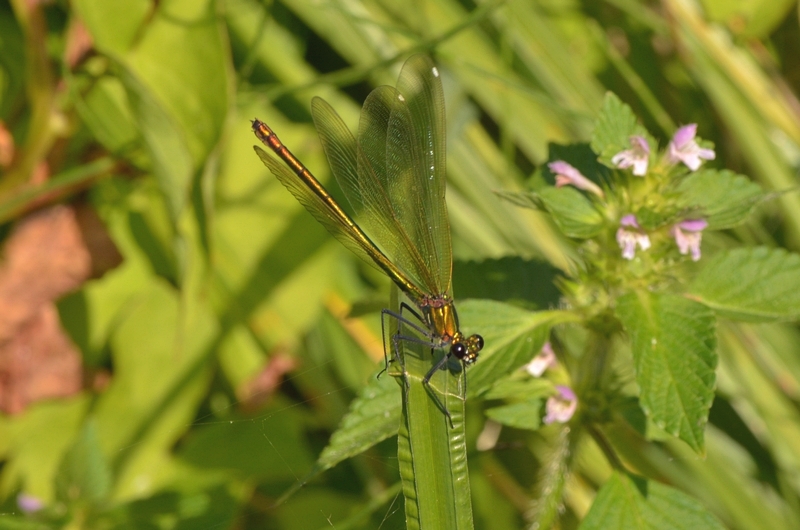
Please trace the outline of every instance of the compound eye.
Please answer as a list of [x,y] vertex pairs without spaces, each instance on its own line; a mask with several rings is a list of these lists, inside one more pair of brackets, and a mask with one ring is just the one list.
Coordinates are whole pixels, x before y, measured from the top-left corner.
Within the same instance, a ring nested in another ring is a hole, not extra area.
[[468,354],[468,349],[466,345],[462,342],[457,342],[452,344],[450,350],[452,355],[453,355],[460,360],[464,358]]
[[474,344],[476,352],[481,350],[484,346],[484,341],[483,337],[477,334],[470,336],[470,341]]

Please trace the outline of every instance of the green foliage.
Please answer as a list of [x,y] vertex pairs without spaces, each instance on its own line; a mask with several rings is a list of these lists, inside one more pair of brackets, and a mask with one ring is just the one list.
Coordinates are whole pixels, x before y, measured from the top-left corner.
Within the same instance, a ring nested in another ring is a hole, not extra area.
[[[8,242],[34,213],[62,203],[96,212],[123,261],[50,296],[46,274],[19,285],[13,282],[14,246],[5,244],[0,272],[0,339],[6,412],[22,398],[21,412],[0,415],[0,527],[5,528],[614,528],[797,528],[800,524],[800,424],[799,299],[800,193],[795,192],[800,131],[796,108],[800,59],[792,45],[800,36],[792,1],[663,0],[657,10],[638,2],[431,1],[410,4],[398,0],[350,2],[217,0],[12,2],[0,8],[0,235]],[[382,330],[379,309],[389,307],[388,280],[341,248],[269,173],[254,153],[249,119],[263,119],[340,201],[311,117],[311,97],[322,96],[355,132],[359,109],[370,89],[393,82],[404,59],[420,51],[432,57],[444,82],[447,118],[447,201],[453,237],[454,293],[462,332],[482,334],[486,344],[474,366],[450,363],[425,386],[420,381],[444,352],[401,341],[403,355],[377,380],[392,330]],[[65,393],[50,392],[50,360],[27,365],[26,323],[15,322],[18,299],[54,302],[83,376]],[[698,123],[698,148],[716,147],[696,172],[671,158],[669,146],[677,124]],[[555,185],[548,162],[566,160],[603,192]],[[619,167],[617,155],[632,148],[638,134],[651,149],[645,176]],[[570,404],[561,391],[570,388],[578,406],[563,422],[545,418]],[[556,353],[543,376],[530,375],[546,344]],[[632,259],[623,258],[619,241],[633,241]],[[78,238],[91,248],[97,233],[86,229]],[[636,225],[620,226],[626,215],[635,215]]]
[[613,156],[620,152],[630,148],[630,138],[635,135],[643,136],[648,140],[650,145],[655,145],[653,139],[639,123],[631,108],[624,104],[614,93],[607,93],[601,110],[593,131],[591,141],[591,149],[599,155],[598,160],[610,167],[615,167],[611,160]]
[[781,249],[761,248],[751,249],[736,249],[721,253],[708,263],[694,280],[690,287],[690,293],[699,300],[721,314],[731,318],[748,321],[796,320],[800,314],[800,256],[788,253]]
[[677,191],[682,198],[680,205],[685,208],[694,215],[702,217],[708,221],[710,229],[717,230],[731,228],[743,223],[755,207],[767,197],[760,187],[742,175],[737,175],[727,170],[719,171],[707,169],[702,169],[684,178],[679,185]]
[[581,530],[613,528],[624,529],[657,529],[661,530],[690,528],[723,529],[723,525],[705,510],[702,505],[690,497],[670,487],[638,477],[615,472],[599,492],[591,509],[580,526]]
[[696,451],[704,450],[704,431],[713,397],[717,359],[715,351],[715,321],[713,313],[703,305],[674,295],[661,295],[640,292],[628,294],[618,300],[616,311],[630,337],[635,366],[637,382],[641,388],[640,401],[642,408],[660,428],[685,441]]

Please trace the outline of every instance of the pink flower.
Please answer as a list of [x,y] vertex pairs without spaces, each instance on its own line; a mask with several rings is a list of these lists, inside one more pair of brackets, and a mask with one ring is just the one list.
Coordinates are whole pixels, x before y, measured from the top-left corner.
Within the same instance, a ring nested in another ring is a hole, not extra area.
[[697,144],[695,140],[697,124],[690,124],[678,129],[675,133],[669,145],[668,152],[668,160],[672,163],[682,162],[693,171],[697,170],[701,165],[703,160],[713,160],[715,157],[715,152],[711,149],[702,148]]
[[577,398],[573,390],[566,386],[560,385],[556,385],[557,394],[548,398],[546,405],[546,414],[543,420],[544,424],[549,424],[557,422],[562,423],[568,422],[572,417],[577,408],[578,402]]
[[700,246],[702,237],[702,232],[709,224],[703,219],[686,220],[673,226],[672,232],[681,255],[685,255],[690,252],[693,261],[698,261],[701,256]]
[[524,367],[527,372],[534,377],[539,377],[549,368],[551,368],[556,365],[557,360],[554,352],[549,342],[546,342],[539,353],[526,365]]
[[647,172],[649,160],[650,149],[649,145],[644,137],[639,135],[630,136],[631,149],[622,151],[613,156],[611,162],[619,168],[623,169],[633,166],[633,175],[640,176],[644,176]]
[[564,161],[558,160],[548,164],[549,169],[555,174],[556,178],[555,187],[561,187],[568,185],[572,185],[578,188],[595,194],[602,198],[604,194],[600,187],[581,174],[580,171]]
[[635,249],[637,245],[643,252],[650,248],[651,244],[649,236],[640,228],[634,214],[627,214],[620,221],[620,227],[616,234],[616,238],[619,245],[622,250],[622,257],[628,260],[632,260],[635,254]]
[[23,512],[28,513],[34,513],[41,510],[44,506],[43,501],[36,497],[25,493],[20,493],[17,497],[17,503],[19,507]]

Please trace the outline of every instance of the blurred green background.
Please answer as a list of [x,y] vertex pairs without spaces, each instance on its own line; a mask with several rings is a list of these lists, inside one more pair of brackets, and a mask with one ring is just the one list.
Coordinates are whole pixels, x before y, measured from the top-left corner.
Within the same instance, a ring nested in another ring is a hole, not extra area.
[[[456,298],[489,298],[538,309],[558,306],[553,278],[575,252],[544,217],[501,201],[492,190],[520,190],[554,145],[587,141],[605,92],[611,90],[632,107],[663,147],[678,124],[699,123],[698,135],[716,142],[716,166],[749,175],[769,191],[794,189],[800,160],[800,37],[797,2],[785,0],[583,0],[226,0],[49,0],[0,2],[0,235],[5,239],[0,275],[0,487],[0,528],[41,528],[404,528],[393,437],[319,476],[279,507],[274,501],[307,474],[356,395],[383,364],[379,311],[388,302],[389,282],[336,243],[270,174],[254,154],[249,120],[258,116],[325,182],[330,176],[309,114],[310,97],[323,96],[354,129],[361,102],[376,84],[393,84],[404,58],[415,52],[431,53],[443,74],[448,120],[448,202],[454,241]],[[686,491],[732,528],[797,528],[800,524],[800,338],[796,325],[720,325],[718,395],[712,410],[704,459],[672,439],[636,447],[621,429],[611,438],[629,466]],[[547,433],[510,429],[487,434],[480,402],[473,404],[468,419],[471,482],[477,528],[522,528],[536,495],[535,473],[547,460]],[[704,242],[717,249],[736,241],[800,250],[800,193],[780,193],[747,225]],[[587,444],[576,453],[561,525],[576,528],[610,471],[597,449]]]

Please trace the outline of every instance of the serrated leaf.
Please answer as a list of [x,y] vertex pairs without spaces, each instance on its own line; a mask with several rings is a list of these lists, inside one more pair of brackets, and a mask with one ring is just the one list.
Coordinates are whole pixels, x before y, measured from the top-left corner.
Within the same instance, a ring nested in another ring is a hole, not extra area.
[[359,454],[383,440],[395,435],[398,429],[402,413],[401,390],[393,377],[385,375],[380,378],[372,378],[350,405],[350,409],[344,417],[317,461],[318,472],[331,468],[343,460]]
[[555,223],[564,235],[576,238],[585,239],[595,236],[603,230],[603,217],[580,191],[570,187],[557,188],[548,186],[537,191],[515,192],[495,191],[499,196],[518,206],[548,212]]
[[610,160],[614,155],[624,150],[630,149],[630,137],[634,135],[645,136],[652,151],[655,147],[655,142],[645,129],[637,123],[637,119],[631,108],[620,100],[615,94],[608,92],[605,97],[603,106],[601,110],[592,135],[591,144],[592,150],[598,154],[600,162],[610,167],[614,167]]
[[588,199],[579,191],[571,187],[556,188],[551,186],[540,190],[538,194],[545,208],[551,215],[553,220],[563,234],[569,237],[584,239],[590,238],[600,233],[603,229],[603,217]]
[[516,428],[530,430],[537,430],[541,425],[542,399],[530,399],[522,402],[510,404],[492,408],[486,410],[486,416],[501,424]]
[[616,311],[630,338],[634,357],[637,382],[640,388],[640,403],[647,414],[659,427],[683,440],[698,452],[704,451],[704,429],[714,394],[716,355],[715,319],[712,311],[700,303],[675,295],[638,292],[625,295],[618,300]]
[[678,187],[681,198],[679,203],[681,207],[697,211],[699,217],[703,217],[709,224],[708,229],[726,229],[737,225],[744,221],[755,206],[767,197],[759,185],[751,181],[746,177],[727,170],[719,171],[711,169],[702,169],[685,177]]
[[672,530],[681,530],[690,528],[712,530],[725,528],[709,511],[696,500],[678,490],[662,484],[637,477],[615,472],[600,490],[589,512],[580,525],[580,530]]
[[550,311],[530,311],[500,302],[481,300],[468,300],[458,305],[460,320],[464,333],[478,333],[483,336],[485,345],[476,363],[467,370],[468,395],[473,396],[480,395],[489,390],[495,382],[521,367],[531,359],[541,348],[548,336],[550,327],[570,315],[564,312]]
[[800,318],[800,256],[781,249],[760,247],[739,249],[724,252],[709,260],[688,288],[692,297],[712,308],[719,314],[732,319],[748,321],[768,321],[795,320]]

